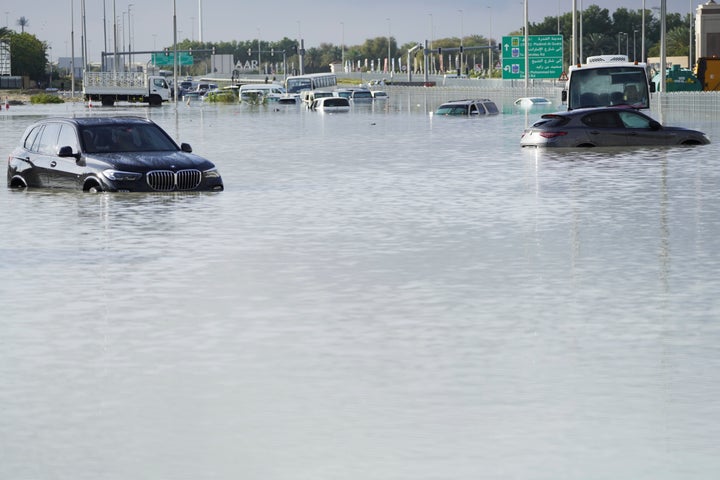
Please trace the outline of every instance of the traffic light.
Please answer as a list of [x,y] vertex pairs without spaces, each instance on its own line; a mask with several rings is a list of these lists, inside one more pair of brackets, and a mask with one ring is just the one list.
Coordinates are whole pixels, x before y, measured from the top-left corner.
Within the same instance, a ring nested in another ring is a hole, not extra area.
[[248,49],[248,56],[252,56],[252,50],[250,49]]
[[164,48],[164,52],[165,56],[169,56],[169,48],[165,47],[167,48]]
[[438,55],[441,55],[442,53],[442,47],[438,47],[437,51]]
[[193,55],[192,48],[193,47],[189,47],[188,52],[189,56],[192,56]]

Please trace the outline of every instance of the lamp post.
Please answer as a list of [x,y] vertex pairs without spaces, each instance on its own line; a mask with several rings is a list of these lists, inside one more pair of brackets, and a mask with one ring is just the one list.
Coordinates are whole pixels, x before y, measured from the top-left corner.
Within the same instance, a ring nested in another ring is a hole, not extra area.
[[493,66],[492,43],[492,10],[491,6],[487,6],[490,12],[489,16],[490,24],[490,32],[488,40],[488,62],[489,60],[488,68],[489,78],[492,78]]
[[630,56],[630,34],[626,32],[625,33],[625,56],[628,57]]
[[258,73],[261,74],[261,55],[260,36],[260,30],[259,26],[257,30],[258,32]]
[[[121,26],[122,34],[121,47],[121,51],[125,51],[125,35],[126,31],[125,24],[125,18],[128,12],[124,11],[122,13],[122,28]],[[127,66],[125,60],[123,56],[123,71],[127,71]]]
[[430,45],[429,43],[430,56],[429,61],[430,59],[430,70],[435,71],[435,67],[433,55],[432,51],[433,47],[434,37],[434,33],[433,14],[429,12],[430,26]]
[[[71,54],[70,59],[71,81],[71,96],[74,97],[75,81],[75,75],[74,52],[74,0],[71,0]],[[103,67],[104,70],[104,64]]]
[[342,71],[344,72],[346,71],[345,66],[345,62],[344,41],[344,22],[340,22],[341,26],[341,55]]
[[636,35],[638,31],[639,30],[635,29],[633,31],[633,61],[637,60],[636,49]]
[[202,0],[198,0],[198,15],[199,37],[199,42],[203,44],[203,29]]
[[135,5],[131,3],[128,6],[128,52],[129,57],[128,58],[128,62],[132,70],[132,28],[131,11],[131,7]]
[[619,32],[618,35],[618,44],[617,51],[619,55],[621,52],[621,39],[624,34],[624,32]]
[[388,45],[387,62],[387,70],[390,74],[390,75],[392,79],[391,58],[391,20],[390,18],[386,18],[388,25],[388,37],[387,41]]
[[688,68],[691,69],[693,68],[693,61],[692,63],[693,55],[693,0],[690,1],[689,20],[689,27],[688,60]]
[[458,10],[458,11],[460,15],[460,41],[459,64],[459,70],[461,74],[464,69],[463,66],[463,38],[464,34],[463,29],[463,11],[462,9]]

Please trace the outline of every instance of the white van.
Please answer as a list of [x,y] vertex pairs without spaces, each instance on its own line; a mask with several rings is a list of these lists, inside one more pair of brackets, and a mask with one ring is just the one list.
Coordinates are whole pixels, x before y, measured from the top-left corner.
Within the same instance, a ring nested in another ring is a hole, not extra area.
[[300,97],[303,102],[307,107],[311,107],[314,101],[319,98],[331,97],[335,96],[333,91],[329,90],[305,90],[300,92]]
[[286,94],[286,91],[284,87],[278,84],[271,84],[260,83],[256,84],[246,84],[239,87],[239,98],[241,102],[257,103],[262,102],[266,99],[269,101],[275,101]]

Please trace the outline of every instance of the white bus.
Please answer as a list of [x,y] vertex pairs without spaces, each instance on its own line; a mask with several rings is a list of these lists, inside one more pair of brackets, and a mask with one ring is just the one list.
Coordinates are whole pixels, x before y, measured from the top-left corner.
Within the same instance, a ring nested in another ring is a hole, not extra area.
[[291,76],[286,79],[285,86],[286,89],[289,94],[296,94],[306,90],[313,90],[323,88],[333,88],[337,86],[337,76],[333,73],[317,73],[313,74],[309,74],[296,76]]

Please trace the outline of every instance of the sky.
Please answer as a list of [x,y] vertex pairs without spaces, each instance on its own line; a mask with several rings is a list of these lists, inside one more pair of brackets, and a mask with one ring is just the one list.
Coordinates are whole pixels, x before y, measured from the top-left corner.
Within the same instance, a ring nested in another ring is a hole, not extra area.
[[[243,2],[226,0],[105,0],[105,15],[103,11],[103,0],[85,0],[88,52],[90,61],[99,61],[107,38],[108,51],[112,51],[113,7],[117,20],[119,45],[131,45],[132,50],[159,50],[173,43],[173,8],[176,12],[178,39],[201,40],[208,42],[253,40],[276,41],[286,37],[293,39],[304,38],[305,48],[316,47],[323,43],[358,45],[370,38],[392,36],[399,45],[411,42],[477,34],[497,40],[524,25],[524,0],[460,0],[440,2],[423,0],[356,0],[352,1],[324,0],[305,2],[282,0]],[[81,0],[30,0],[26,2],[6,1],[0,9],[0,24],[20,32],[17,20],[23,15],[29,22],[25,30],[51,45],[50,60],[70,56],[73,42],[76,56],[80,56],[81,32]],[[527,0],[529,22],[540,22],[546,17],[571,12],[573,0]],[[578,8],[595,4],[612,12],[621,7],[639,11],[644,0],[577,0]],[[668,13],[686,14],[703,2],[696,0],[666,0]],[[645,0],[646,9],[660,8],[661,0]],[[107,34],[103,30],[104,16],[107,20]],[[200,26],[200,5],[202,5],[202,30]]]

